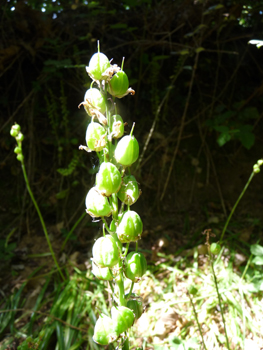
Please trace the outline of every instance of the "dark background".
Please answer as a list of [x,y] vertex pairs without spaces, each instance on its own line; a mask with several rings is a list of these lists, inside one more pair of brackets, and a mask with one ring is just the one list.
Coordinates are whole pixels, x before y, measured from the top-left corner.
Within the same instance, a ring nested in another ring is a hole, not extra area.
[[[24,136],[23,149],[30,184],[40,207],[57,251],[71,228],[84,211],[84,199],[94,180],[98,165],[96,154],[78,151],[78,146],[85,143],[85,132],[89,119],[83,108],[78,108],[91,81],[85,71],[90,58],[97,50],[97,39],[103,52],[119,66],[125,56],[124,69],[130,78],[130,85],[136,92],[135,96],[128,96],[118,101],[123,119],[128,122],[127,133],[135,121],[135,133],[140,145],[142,160],[131,169],[140,184],[142,196],[134,206],[143,219],[146,237],[143,244],[150,248],[161,235],[171,242],[170,249],[186,244],[192,246],[204,242],[203,230],[211,227],[219,238],[225,220],[251,173],[253,165],[263,154],[263,49],[247,43],[253,39],[263,39],[263,1],[197,1],[183,0],[66,1],[6,1],[1,6],[0,78],[0,167],[1,171],[0,194],[0,224],[2,256],[5,252],[3,244],[8,239],[15,249],[13,259],[17,259],[17,252],[26,248],[35,253],[47,250],[44,236],[35,210],[26,189],[20,165],[13,152],[15,141],[10,135],[10,128],[14,122],[20,123]],[[263,194],[263,180],[261,172],[254,179],[235,213],[226,238],[234,243],[254,242],[262,238]],[[68,252],[87,247],[99,226],[87,215],[71,236],[66,248]]]

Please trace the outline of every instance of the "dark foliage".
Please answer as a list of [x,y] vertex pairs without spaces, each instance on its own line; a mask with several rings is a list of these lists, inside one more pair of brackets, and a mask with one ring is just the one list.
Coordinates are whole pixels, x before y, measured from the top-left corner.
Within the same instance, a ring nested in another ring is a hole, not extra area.
[[[84,144],[83,136],[89,120],[83,109],[77,108],[90,84],[85,68],[100,39],[101,51],[119,65],[125,55],[125,69],[137,94],[121,101],[123,119],[136,122],[136,133],[142,148],[147,142],[147,147],[137,172],[145,194],[142,204],[147,216],[156,205],[161,213],[192,208],[198,163],[204,172],[197,182],[210,183],[215,187],[216,169],[211,179],[205,176],[207,164],[214,164],[221,177],[222,163],[237,164],[241,160],[237,158],[241,149],[245,157],[244,164],[251,166],[262,154],[262,138],[263,50],[247,44],[249,40],[262,38],[263,1],[207,1],[173,0],[76,1],[9,1],[2,5],[0,61],[1,149],[1,228],[4,235],[21,220],[20,231],[24,232],[26,218],[33,223],[37,218],[26,192],[19,165],[13,153],[13,141],[9,135],[10,127],[15,121],[20,124],[25,135],[24,150],[31,185],[47,221],[51,223],[63,221],[64,227],[69,228],[83,211],[83,198],[92,184],[96,157],[78,152],[78,144]],[[206,201],[211,194],[197,188],[195,194]],[[252,169],[248,167],[241,175],[245,179]],[[154,134],[148,136],[155,119]],[[219,200],[220,195],[214,189],[213,196]],[[188,175],[191,180],[187,180],[187,186],[182,184]],[[149,208],[148,203],[155,203]]]

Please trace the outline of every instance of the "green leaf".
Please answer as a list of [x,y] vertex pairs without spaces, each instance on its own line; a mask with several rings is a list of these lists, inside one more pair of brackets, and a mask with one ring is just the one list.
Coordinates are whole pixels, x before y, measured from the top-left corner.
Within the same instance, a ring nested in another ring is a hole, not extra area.
[[185,49],[187,50],[182,50],[178,53],[181,55],[188,55],[190,53],[189,50]]
[[218,126],[214,126],[214,129],[219,132],[224,133],[229,133],[229,127],[221,125],[221,127],[219,124]]
[[217,139],[217,142],[220,147],[221,147],[231,139],[231,136],[229,132],[223,132],[225,133],[221,133]]
[[252,260],[252,264],[253,263],[257,265],[263,265],[263,256],[257,256]]
[[205,50],[203,47],[199,47],[194,51],[197,53],[198,53]]
[[258,244],[253,244],[255,245],[251,245],[250,250],[251,254],[258,256],[263,256],[263,246],[262,246]]
[[240,141],[245,148],[249,149],[254,145],[255,141],[255,135],[252,133],[253,127],[252,125],[242,125],[240,128],[239,132],[236,136]]
[[67,189],[66,189],[57,193],[56,195],[56,199],[63,199],[67,196],[69,192],[69,188]]
[[258,111],[256,107],[249,107],[242,110],[238,113],[238,118],[241,120],[245,121],[253,119],[257,119],[259,116],[259,115]]
[[258,293],[258,292],[263,290],[263,282],[261,278],[261,280],[257,279],[258,280],[255,280],[251,283],[247,285],[247,290],[252,293]]

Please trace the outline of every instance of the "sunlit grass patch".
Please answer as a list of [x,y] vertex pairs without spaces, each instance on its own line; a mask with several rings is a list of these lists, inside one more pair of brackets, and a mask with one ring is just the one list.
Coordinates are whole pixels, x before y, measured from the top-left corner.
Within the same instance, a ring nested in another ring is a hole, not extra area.
[[[138,291],[144,298],[146,309],[145,313],[137,322],[134,333],[139,345],[145,344],[145,348],[164,349],[200,349],[204,348],[211,349],[226,349],[227,345],[221,311],[223,312],[225,320],[230,349],[252,349],[259,350],[263,343],[263,313],[262,292],[254,289],[253,280],[257,274],[256,269],[251,275],[252,268],[248,269],[248,271],[242,279],[242,269],[238,269],[234,264],[230,254],[226,250],[214,263],[214,267],[218,288],[222,301],[222,311],[220,308],[213,275],[208,257],[202,256],[188,262],[183,269],[180,261],[176,264],[171,264],[171,257],[167,256],[167,260],[159,265],[159,270],[154,274],[149,271],[137,287]],[[188,294],[192,289],[194,295]],[[203,343],[200,333],[200,329],[203,337]],[[200,327],[199,331],[198,322]]]

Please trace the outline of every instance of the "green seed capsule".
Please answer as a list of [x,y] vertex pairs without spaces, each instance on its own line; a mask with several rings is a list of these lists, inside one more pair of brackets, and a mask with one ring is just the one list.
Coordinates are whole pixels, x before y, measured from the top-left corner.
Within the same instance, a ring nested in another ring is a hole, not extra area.
[[221,247],[218,243],[212,243],[210,247],[210,250],[212,254],[216,255],[220,253]]
[[92,263],[92,272],[98,279],[108,281],[112,281],[114,277],[113,276],[112,272],[111,272],[110,268],[107,267],[103,268],[100,267],[95,264],[93,260]]
[[93,80],[101,80],[101,77],[104,72],[110,67],[110,63],[109,60],[105,54],[98,52],[99,53],[95,53],[91,58],[89,62],[89,65],[86,69],[88,73]]
[[113,323],[115,327],[115,331],[119,334],[120,334],[126,331],[133,325],[135,318],[133,311],[129,308],[122,306],[118,306],[116,307],[112,307],[111,312]]
[[100,193],[108,197],[115,193],[119,191],[121,184],[121,175],[119,171],[116,166],[109,162],[103,162],[100,167],[99,171],[96,176],[96,185]]
[[98,110],[99,110],[100,113],[104,114],[106,110],[106,99],[105,95],[102,94],[101,91],[95,88],[91,88],[86,91],[84,98],[84,107],[86,111],[91,116],[90,109],[94,108]]
[[138,252],[132,252],[127,255],[125,262],[125,268],[124,270],[126,277],[134,282],[138,282],[145,273],[147,269],[147,263],[145,258],[143,254]]
[[94,330],[93,340],[97,343],[101,345],[107,345],[111,343],[117,339],[119,335],[115,330],[114,328],[114,324],[111,318],[106,315],[103,314],[102,313],[96,323]]
[[115,150],[115,158],[118,163],[124,166],[124,167],[129,166],[135,162],[138,158],[139,154],[139,146],[138,142],[134,136],[128,135],[126,136],[125,136],[119,141]]
[[95,262],[98,266],[103,268],[107,267],[111,268],[115,266],[119,261],[119,253],[117,245],[114,239],[111,235],[106,235],[104,238],[104,236],[97,239],[92,248],[93,258]]
[[96,188],[97,187],[92,187],[94,188],[91,188],[86,197],[85,204],[86,202],[86,210],[89,215],[93,217],[99,217],[110,216],[112,211],[111,207],[107,198],[100,194]]
[[88,147],[93,151],[99,152],[100,151],[106,146],[106,139],[105,141],[106,136],[106,132],[104,128],[98,123],[94,122],[91,122],[88,126],[86,132],[86,142]]
[[123,178],[121,187],[117,194],[118,198],[125,204],[130,206],[136,202],[140,195],[138,184],[134,176],[132,175],[127,175]]
[[127,302],[127,307],[129,307],[133,312],[135,316],[135,320],[138,320],[141,316],[143,312],[143,305],[142,301],[140,297],[131,295],[130,299]]
[[123,97],[127,91],[129,87],[129,81],[127,76],[125,72],[121,70],[120,70],[112,77],[108,84],[108,92],[113,96],[119,98]]
[[143,224],[141,219],[139,215],[134,211],[127,211],[123,216],[117,230],[118,237],[121,243],[125,243],[134,242],[141,238],[141,235],[143,231]]

